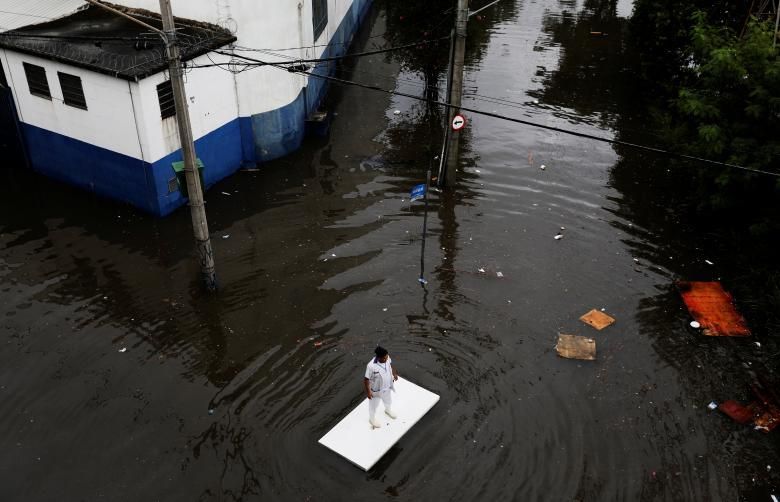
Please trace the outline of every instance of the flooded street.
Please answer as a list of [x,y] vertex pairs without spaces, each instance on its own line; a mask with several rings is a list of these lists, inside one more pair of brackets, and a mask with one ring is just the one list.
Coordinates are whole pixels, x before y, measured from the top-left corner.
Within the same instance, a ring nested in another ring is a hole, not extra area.
[[[5,500],[421,500],[769,500],[780,493],[780,434],[763,434],[707,409],[709,401],[748,400],[747,387],[757,373],[777,380],[779,299],[762,295],[761,271],[776,268],[772,256],[734,240],[734,226],[694,218],[672,189],[688,174],[683,163],[670,170],[666,158],[469,113],[458,185],[446,193],[431,193],[425,260],[426,288],[419,284],[423,203],[409,203],[410,187],[424,182],[430,159],[441,147],[441,121],[431,121],[423,102],[354,87],[332,85],[327,105],[334,118],[328,138],[309,138],[298,153],[228,178],[205,194],[221,291],[214,297],[201,290],[188,210],[158,220],[19,169],[0,169],[0,365],[0,475]],[[507,0],[472,21],[463,106],[588,134],[650,144],[621,48],[632,3],[624,0],[605,12],[599,2]],[[388,348],[400,375],[442,396],[438,404],[367,474],[316,442],[362,400],[362,374],[377,342]],[[705,337],[688,327],[690,318],[675,287],[676,280],[719,280],[732,292],[754,335],[746,339]],[[350,61],[336,76],[420,96],[425,83],[409,63],[385,54]],[[391,22],[384,2],[376,2],[351,51],[380,47]],[[595,338],[597,361],[560,359],[554,347],[559,332]],[[583,324],[578,317],[595,307],[618,319],[602,332]]]

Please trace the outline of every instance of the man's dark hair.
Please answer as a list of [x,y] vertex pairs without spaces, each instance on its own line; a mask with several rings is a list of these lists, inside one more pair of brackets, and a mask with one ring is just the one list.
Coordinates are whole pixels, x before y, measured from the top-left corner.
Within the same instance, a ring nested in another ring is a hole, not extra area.
[[388,354],[388,351],[382,347],[381,346],[377,346],[375,350],[375,353],[377,357],[383,357]]

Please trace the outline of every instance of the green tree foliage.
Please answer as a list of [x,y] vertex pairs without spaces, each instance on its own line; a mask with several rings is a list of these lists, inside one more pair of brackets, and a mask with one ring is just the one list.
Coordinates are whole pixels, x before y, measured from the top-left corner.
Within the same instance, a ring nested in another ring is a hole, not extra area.
[[[779,169],[780,147],[780,61],[773,45],[773,27],[755,20],[749,22],[744,36],[740,39],[732,29],[710,24],[704,12],[696,12],[688,54],[690,63],[686,69],[682,87],[675,102],[680,118],[681,137],[690,139],[687,149],[692,153],[760,169]],[[723,173],[718,179],[723,184],[734,178]]]

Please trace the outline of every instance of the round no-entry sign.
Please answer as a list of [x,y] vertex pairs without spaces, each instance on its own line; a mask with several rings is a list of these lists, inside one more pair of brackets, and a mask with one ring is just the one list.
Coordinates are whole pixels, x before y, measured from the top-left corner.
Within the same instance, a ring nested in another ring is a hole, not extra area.
[[465,127],[466,123],[466,118],[459,114],[453,117],[451,125],[454,131],[458,131]]

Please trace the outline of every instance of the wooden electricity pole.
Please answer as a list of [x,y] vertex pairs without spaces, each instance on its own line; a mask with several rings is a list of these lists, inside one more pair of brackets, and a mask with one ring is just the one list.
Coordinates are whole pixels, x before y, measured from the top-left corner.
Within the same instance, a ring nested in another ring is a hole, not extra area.
[[[459,113],[462,100],[463,84],[463,75],[467,29],[467,24],[469,15],[468,0],[457,0],[456,24],[453,56],[450,71],[451,79],[450,94],[447,101],[452,105],[449,110],[447,127],[451,129],[452,119]],[[445,172],[445,186],[454,187],[456,180],[456,174],[459,158],[459,144],[461,131],[450,130],[447,149],[447,166]]]
[[159,0],[169,67],[170,79],[174,97],[176,116],[180,139],[193,229],[199,256],[202,275],[207,289],[211,291],[216,290],[217,285],[214,258],[205,210],[203,193],[197,169],[195,148],[185,90],[181,60],[170,0]]

